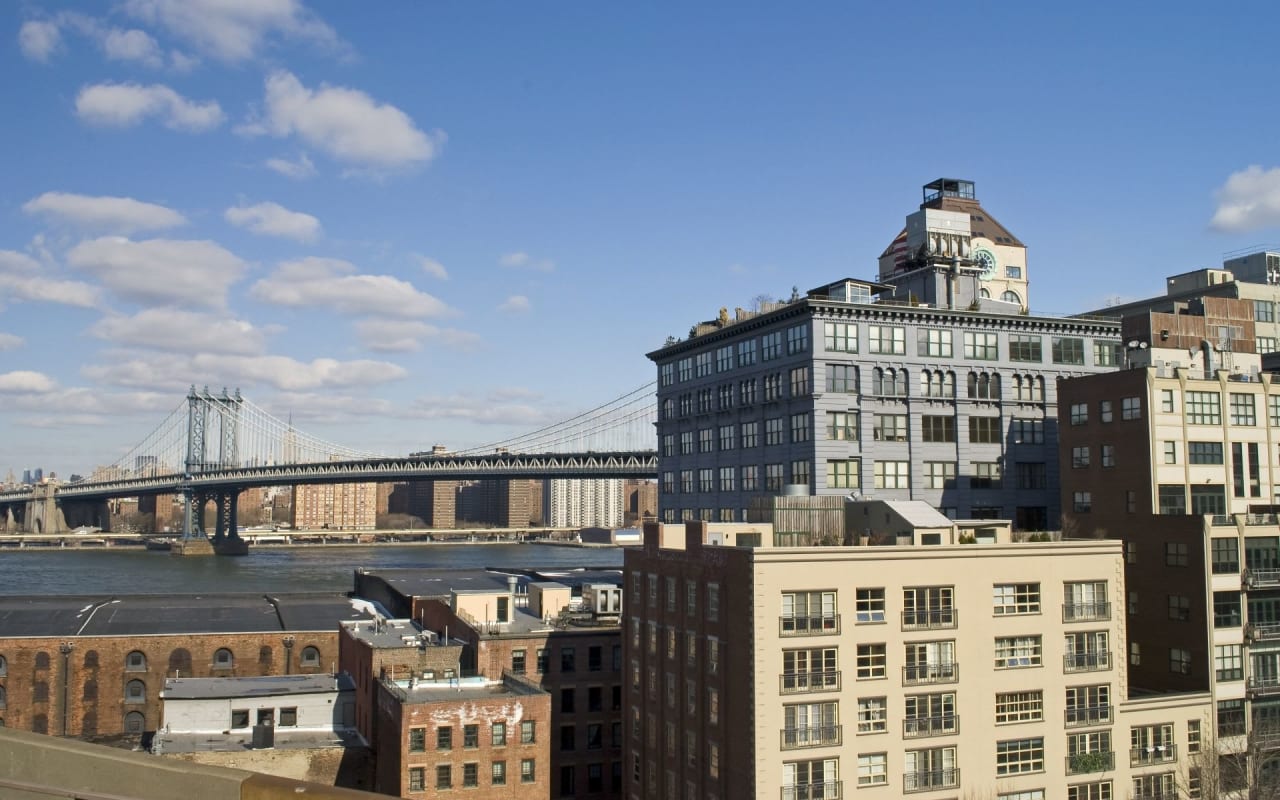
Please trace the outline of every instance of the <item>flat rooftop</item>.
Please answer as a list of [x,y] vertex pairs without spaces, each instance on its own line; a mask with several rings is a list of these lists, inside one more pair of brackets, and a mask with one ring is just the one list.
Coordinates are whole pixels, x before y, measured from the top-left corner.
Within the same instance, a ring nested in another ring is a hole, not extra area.
[[476,701],[506,697],[533,696],[546,693],[538,687],[513,681],[494,681],[480,677],[447,680],[415,681],[411,687],[408,680],[384,681],[384,685],[400,698],[402,702],[415,704],[454,703],[461,701]]
[[408,619],[388,619],[383,621],[367,620],[359,620],[347,623],[343,626],[352,637],[375,648],[391,648],[414,647],[441,645],[440,637],[431,631],[425,631],[416,621]]
[[181,699],[208,699],[317,694],[354,690],[354,681],[344,673],[337,675],[297,675],[258,677],[220,678],[166,678],[162,695],[166,700]]
[[335,632],[340,621],[372,619],[367,603],[332,593],[277,594],[232,594],[79,596],[44,597],[0,596],[0,638],[41,637],[178,635],[320,631]]
[[445,569],[389,569],[365,570],[364,574],[378,578],[404,597],[447,597],[454,592],[480,592],[507,591],[510,577],[516,578],[518,586],[526,590],[529,583],[551,582],[564,584],[580,593],[582,585],[597,584],[610,584],[621,586],[623,582],[622,566],[615,569],[558,567],[524,568],[526,569],[498,568],[453,570]]
[[[225,734],[193,733],[174,733],[157,731],[153,744],[153,752],[160,755],[203,752],[234,752],[252,750],[252,731],[235,731]],[[272,750],[307,750],[311,749],[367,747],[367,744],[355,729],[341,729],[329,731],[292,730],[276,726],[274,730]]]

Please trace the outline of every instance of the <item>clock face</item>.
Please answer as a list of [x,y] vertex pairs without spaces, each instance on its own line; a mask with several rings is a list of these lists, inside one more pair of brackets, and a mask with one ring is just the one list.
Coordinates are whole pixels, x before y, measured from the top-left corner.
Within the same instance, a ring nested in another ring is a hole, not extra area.
[[974,253],[974,260],[976,265],[982,268],[982,272],[980,276],[982,280],[990,280],[994,278],[996,274],[997,264],[995,256],[991,251],[984,249],[977,249]]

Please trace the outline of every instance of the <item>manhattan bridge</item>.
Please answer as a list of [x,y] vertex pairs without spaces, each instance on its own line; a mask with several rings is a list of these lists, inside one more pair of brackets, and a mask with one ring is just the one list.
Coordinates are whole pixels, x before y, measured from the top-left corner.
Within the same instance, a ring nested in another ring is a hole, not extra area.
[[[0,492],[0,531],[59,534],[77,526],[108,527],[108,501],[117,498],[180,494],[184,505],[184,539],[211,539],[215,544],[238,541],[237,498],[245,489],[264,486],[417,480],[656,478],[654,383],[650,382],[605,404],[562,421],[513,437],[466,450],[390,456],[378,455],[311,436],[270,414],[237,391],[216,393],[193,387],[182,402],[144,439],[113,464],[97,469],[87,481],[52,483]],[[217,508],[214,531],[205,532],[203,511],[210,502]]]

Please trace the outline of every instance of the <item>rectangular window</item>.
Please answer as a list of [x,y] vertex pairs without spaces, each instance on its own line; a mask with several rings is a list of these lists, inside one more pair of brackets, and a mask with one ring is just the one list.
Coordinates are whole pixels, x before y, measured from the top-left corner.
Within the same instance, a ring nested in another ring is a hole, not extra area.
[[926,488],[935,489],[955,488],[956,466],[953,462],[924,462],[925,482]]
[[857,733],[862,734],[887,732],[887,699],[883,697],[857,698]]
[[765,445],[778,445],[783,443],[783,420],[780,418],[765,419]]
[[1161,389],[1161,413],[1174,413],[1174,392],[1170,389]]
[[1015,469],[1016,489],[1045,489],[1047,484],[1047,468],[1044,462],[1016,462]]
[[890,414],[878,414],[874,416],[873,431],[874,441],[897,442],[906,442],[908,438],[908,415]]
[[761,339],[761,361],[767,361],[779,358],[783,353],[782,332],[774,332],[763,335]]
[[885,588],[858,588],[855,595],[856,599],[855,611],[857,623],[881,623],[885,621]]
[[1165,553],[1166,565],[1170,566],[1185,567],[1189,565],[1189,547],[1187,543],[1183,542],[1165,542]]
[[678,378],[680,382],[691,380],[693,372],[693,364],[692,359],[687,357],[679,360],[678,365]]
[[1099,420],[1104,423],[1109,423],[1113,421],[1113,405],[1111,400],[1103,400],[1099,402]]
[[1041,595],[1039,583],[1018,583],[1016,584],[997,584],[993,586],[993,598],[994,614],[998,616],[1007,615],[1038,614],[1041,610]]
[[1135,420],[1141,418],[1141,397],[1126,397],[1121,400],[1122,405],[1121,414],[1123,420]]
[[710,428],[703,428],[698,431],[698,453],[709,453],[714,452],[714,430]]
[[964,358],[971,360],[988,360],[993,361],[998,360],[998,335],[994,333],[972,332],[964,332],[963,337]]
[[858,374],[856,365],[828,364],[825,369],[826,375],[826,391],[837,393],[858,393]]
[[789,372],[790,394],[791,397],[802,397],[809,394],[809,366],[804,366],[791,369]]
[[1185,416],[1188,424],[1205,425],[1221,425],[1221,396],[1218,392],[1188,391],[1185,398]]
[[734,450],[735,434],[734,425],[727,425],[719,426],[718,431],[718,438],[719,450],[723,452]]
[[1158,490],[1158,503],[1159,513],[1163,515],[1186,515],[1186,496],[1185,487],[1179,483],[1175,485],[1159,485]]
[[858,786],[871,786],[887,784],[887,753],[875,753],[871,754],[858,754],[858,773],[857,782]]
[[996,743],[996,775],[1001,776],[1044,771],[1044,749],[1042,737],[1024,739],[1000,741]]
[[788,328],[786,332],[787,338],[787,353],[791,355],[808,351],[809,329],[807,325],[798,325]]
[[1073,493],[1073,511],[1077,513],[1091,513],[1091,492],[1083,491],[1077,491]]
[[810,462],[806,460],[797,460],[790,462],[790,483],[796,485],[806,486],[810,484],[811,479],[810,466]]
[[463,744],[464,748],[475,748],[479,747],[479,726],[476,724],[469,724],[464,726],[464,739]]
[[1121,361],[1120,354],[1123,346],[1118,342],[1103,340],[1095,340],[1093,344],[1094,366],[1114,366]]
[[410,791],[425,791],[426,787],[425,780],[425,769],[421,767],[411,767],[408,773],[408,787]]
[[757,351],[755,339],[745,340],[737,344],[737,362],[739,367],[747,367],[755,364]]
[[1013,361],[1038,363],[1043,361],[1042,350],[1042,337],[1037,335],[1010,334],[1009,339],[1009,359]]
[[809,413],[791,414],[790,422],[791,443],[799,443],[809,441],[811,428]]
[[971,464],[970,489],[997,489],[1001,487],[1001,477],[1000,464],[996,462],[975,462]]
[[695,367],[695,371],[696,377],[705,377],[712,374],[713,352],[705,352],[696,354]]
[[533,783],[536,781],[535,766],[535,759],[521,759],[521,783]]
[[1031,691],[1004,693],[997,693],[995,718],[996,724],[1009,724],[1044,720],[1043,697],[1043,692],[1039,690]]
[[1230,423],[1237,426],[1256,426],[1256,413],[1255,398],[1253,394],[1241,393],[1229,393],[1229,401]]
[[1089,447],[1086,446],[1072,447],[1072,468],[1084,468],[1090,466],[1090,456]]
[[996,444],[1000,443],[1001,435],[1000,419],[996,417],[971,417],[969,419],[969,442],[974,443],[981,443]]
[[953,357],[952,331],[939,329],[919,329],[918,334],[918,350],[917,355],[922,357],[949,358]]
[[874,465],[874,487],[878,489],[908,489],[910,486],[909,461],[876,461]]
[[856,645],[856,677],[860,680],[885,678],[887,674],[887,654],[886,643],[868,643]]
[[756,401],[756,394],[757,382],[755,378],[740,381],[739,386],[739,397],[740,405],[747,407],[753,405]]
[[827,433],[828,439],[836,441],[858,441],[859,436],[858,429],[858,412],[853,411],[827,412]]
[[716,366],[717,372],[725,372],[731,370],[734,364],[734,350],[732,345],[727,345],[718,348],[715,352]]
[[873,354],[884,354],[905,355],[905,328],[894,326],[868,325],[869,352]]
[[452,788],[452,769],[451,765],[438,765],[436,768],[436,783],[435,785],[437,789],[447,789]]
[[809,591],[807,592],[784,592],[781,596],[781,635],[799,635],[819,633],[839,633],[839,617],[837,613],[837,594],[833,591]]
[[923,441],[933,443],[952,443],[956,442],[955,420],[953,416],[931,415],[924,415],[921,420]]
[[1270,323],[1275,321],[1274,305],[1271,301],[1265,300],[1253,300],[1254,310],[1255,322],[1266,322]]
[[783,464],[778,463],[765,464],[766,475],[765,484],[765,490],[776,492],[781,490],[784,482],[784,469]]
[[1075,403],[1070,405],[1069,414],[1069,420],[1071,425],[1082,425],[1088,422],[1088,403]]
[[1052,362],[1058,364],[1084,365],[1084,339],[1076,337],[1054,336],[1052,340]]
[[506,728],[506,724],[502,722],[494,722],[491,727],[491,741],[493,747],[498,747],[505,746],[507,733]]
[[1066,707],[1065,724],[1069,727],[1105,724],[1110,724],[1112,719],[1112,708],[1110,702],[1110,687],[1107,683],[1097,685],[1066,687]]
[[1101,460],[1101,466],[1105,468],[1111,468],[1115,466],[1115,446],[1105,444],[1100,446]]
[[1014,444],[1030,444],[1039,445],[1044,443],[1044,421],[1032,419],[1013,419],[1011,423],[1010,431]]
[[530,744],[535,742],[536,732],[536,721],[525,720],[521,722],[521,744]]
[[741,447],[746,448],[755,447],[758,443],[758,422],[743,422],[741,425]]
[[1009,669],[1041,666],[1043,651],[1041,635],[1029,635],[1014,637],[996,637],[995,642],[995,669]]
[[409,734],[409,744],[408,746],[409,752],[425,752],[425,728],[411,728]]
[[1243,662],[1242,645],[1238,644],[1214,645],[1214,663],[1217,681],[1235,681],[1243,679]]
[[452,747],[452,728],[449,726],[442,726],[437,729],[437,741],[436,750],[450,750]]
[[827,351],[854,353],[858,353],[858,329],[857,324],[825,322],[824,327],[824,346]]

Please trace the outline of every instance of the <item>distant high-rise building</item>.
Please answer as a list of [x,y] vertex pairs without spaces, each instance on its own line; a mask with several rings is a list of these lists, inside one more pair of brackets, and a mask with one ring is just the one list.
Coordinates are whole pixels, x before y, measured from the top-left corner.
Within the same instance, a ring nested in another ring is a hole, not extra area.
[[380,498],[380,513],[403,515],[420,519],[423,526],[430,528],[453,528],[456,524],[458,481],[409,481],[390,484],[380,484],[388,489],[385,505]]
[[624,482],[624,492],[623,525],[630,525],[635,524],[646,518],[656,518],[657,510],[657,484],[653,481],[629,479]]
[[376,525],[377,483],[299,485],[294,487],[291,524],[298,529],[319,529],[372,530]]
[[479,480],[462,487],[458,494],[457,517],[468,522],[518,528],[527,527],[535,515],[535,510],[531,504],[533,492],[532,485],[537,482],[524,479],[508,480]]
[[623,518],[623,481],[619,479],[553,479],[546,481],[543,493],[543,516],[546,526],[558,528],[593,527],[616,527],[621,525]]

